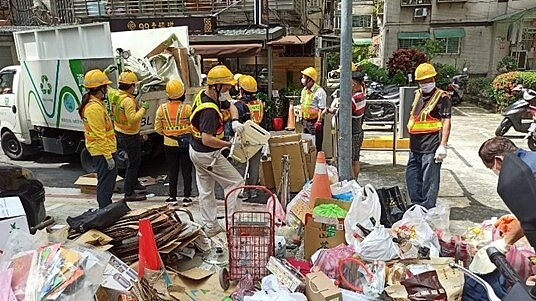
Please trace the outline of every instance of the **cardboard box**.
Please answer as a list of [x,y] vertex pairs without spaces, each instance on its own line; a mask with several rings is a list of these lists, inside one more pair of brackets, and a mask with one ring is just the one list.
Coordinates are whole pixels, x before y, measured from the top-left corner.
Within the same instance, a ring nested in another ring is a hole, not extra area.
[[272,165],[271,159],[269,157],[269,159],[265,161],[261,161],[261,165],[260,170],[261,177],[260,182],[261,180],[261,185],[264,186],[269,189],[275,188],[275,183]]
[[284,259],[278,259],[272,256],[271,256],[267,264],[267,268],[270,272],[276,276],[279,281],[283,284],[292,292],[303,292],[304,288],[305,280],[303,274],[297,270]]
[[[96,194],[97,182],[97,174],[95,173],[91,173],[89,174],[83,175],[78,178],[74,184],[79,186],[80,190],[82,193],[91,194]],[[116,180],[116,184],[114,188],[114,192],[119,192],[119,190],[117,186],[117,182],[121,181],[123,178],[117,175]]]
[[342,294],[341,289],[335,286],[332,280],[327,277],[324,272],[316,272],[307,274],[305,279],[306,285],[306,289],[305,293],[308,301],[342,301]]
[[[344,225],[344,218],[339,218],[328,223],[325,220],[321,222],[314,219],[310,213],[305,214],[305,223],[304,240],[305,248],[304,253],[305,259],[309,260],[316,251],[320,249],[332,248],[344,243],[346,243]],[[336,204],[345,210],[349,210],[351,203],[334,199],[317,198],[314,206],[321,204]]]
[[9,237],[13,230],[21,230],[29,233],[29,228],[25,212],[22,203],[18,197],[7,197],[3,198],[0,198],[0,254],[4,251]]
[[313,178],[314,174],[315,167],[316,161],[316,152],[314,144],[313,144],[311,139],[305,139],[303,140],[302,141],[302,147],[304,155],[306,168],[307,179],[311,180]]
[[301,143],[301,134],[292,134],[290,135],[275,136],[269,139],[270,152],[272,161],[272,165],[275,187],[279,187],[281,179],[281,159],[283,155],[289,155],[290,161],[289,179],[290,183],[290,192],[300,192],[306,181],[306,168],[304,164],[304,158]]

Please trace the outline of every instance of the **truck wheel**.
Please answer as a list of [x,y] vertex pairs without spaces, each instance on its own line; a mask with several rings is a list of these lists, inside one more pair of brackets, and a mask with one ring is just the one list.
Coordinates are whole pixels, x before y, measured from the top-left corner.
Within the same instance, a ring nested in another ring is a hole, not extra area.
[[23,159],[25,154],[24,151],[24,146],[11,131],[7,131],[2,134],[1,139],[1,146],[3,151],[10,159],[15,160],[19,160]]
[[82,169],[88,173],[94,173],[95,171],[95,169],[93,165],[93,158],[90,154],[88,150],[84,147],[80,153],[80,160],[82,168]]

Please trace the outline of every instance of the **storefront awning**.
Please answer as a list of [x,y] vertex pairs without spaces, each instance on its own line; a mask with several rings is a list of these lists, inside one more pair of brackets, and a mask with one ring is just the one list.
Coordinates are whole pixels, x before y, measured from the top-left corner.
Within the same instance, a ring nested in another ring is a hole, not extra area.
[[465,32],[464,28],[447,28],[443,29],[434,29],[433,33],[435,38],[450,38],[459,37],[457,38],[465,37]]
[[262,44],[253,43],[251,44],[222,44],[200,45],[190,45],[190,47],[194,49],[196,54],[198,54],[204,57],[226,57],[249,56],[254,56],[260,53],[262,48]]
[[398,35],[398,39],[428,39],[430,36],[431,35],[427,32],[399,32]]
[[292,35],[288,36],[284,36],[277,40],[272,41],[267,44],[276,45],[300,45],[305,44],[312,40],[316,36],[312,35]]
[[362,46],[367,45],[372,45],[372,38],[354,38],[353,40],[353,44],[356,45]]

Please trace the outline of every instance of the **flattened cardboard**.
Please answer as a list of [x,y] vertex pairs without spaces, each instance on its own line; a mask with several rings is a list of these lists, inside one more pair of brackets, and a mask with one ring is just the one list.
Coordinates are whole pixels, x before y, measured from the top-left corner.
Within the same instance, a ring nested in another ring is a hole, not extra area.
[[4,198],[0,198],[0,254],[2,253],[6,246],[9,237],[13,230],[20,230],[29,233],[29,228],[26,216],[23,205],[18,197],[8,197]]
[[321,271],[307,274],[305,278],[305,293],[308,301],[342,301],[342,293],[340,288],[336,287],[332,281]]
[[271,160],[269,157],[269,159],[265,161],[261,161],[261,167],[260,172],[262,176],[261,177],[261,185],[265,186],[269,189],[275,188],[275,183],[273,169]]
[[193,280],[200,280],[209,277],[215,273],[214,271],[207,270],[196,267],[186,271],[178,272],[179,275],[186,277]]
[[74,241],[76,241],[83,244],[87,244],[95,246],[102,246],[106,245],[112,241],[113,239],[107,235],[97,230],[93,229],[91,229],[83,234]]
[[[337,219],[337,224],[334,225],[321,223],[314,220],[311,214],[307,213],[305,219],[304,241],[305,247],[304,253],[305,259],[309,260],[316,251],[320,249],[332,248],[345,243],[344,217]],[[322,204],[335,204],[348,211],[352,202],[346,202],[334,199],[318,198],[315,202],[315,206]]]
[[[97,180],[97,174],[95,173],[89,173],[91,174],[86,174],[81,176],[73,183],[79,187],[82,193],[91,194],[96,194]],[[114,192],[118,192],[117,182],[118,182],[124,179],[118,175],[116,178],[116,184],[114,188]]]
[[290,192],[300,192],[306,180],[306,166],[304,166],[303,152],[300,144],[301,136],[300,134],[292,134],[290,135],[274,136],[270,138],[269,143],[272,162],[273,174],[275,183],[275,187],[278,187],[281,180],[281,172],[282,168],[281,163],[281,159],[283,155],[289,155],[290,163],[289,177],[290,183]]
[[302,224],[305,224],[305,220],[306,214],[310,213],[311,215],[312,211],[310,207],[305,201],[301,200],[297,200],[297,201],[290,211],[300,220]]

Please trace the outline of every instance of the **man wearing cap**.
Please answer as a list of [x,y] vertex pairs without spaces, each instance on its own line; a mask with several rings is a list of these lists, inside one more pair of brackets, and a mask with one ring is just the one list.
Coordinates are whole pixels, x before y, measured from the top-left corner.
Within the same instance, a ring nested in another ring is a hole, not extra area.
[[141,121],[146,112],[149,107],[148,103],[144,101],[139,105],[134,94],[137,81],[137,77],[135,73],[131,71],[123,71],[119,77],[119,88],[116,93],[117,102],[113,104],[114,128],[116,133],[118,146],[125,151],[127,158],[127,167],[124,180],[125,201],[142,201],[146,199],[145,195],[137,194],[134,190],[138,188],[138,173],[141,163],[141,147],[142,141],[140,135]]
[[301,83],[304,87],[301,93],[301,97],[300,101],[301,105],[301,111],[305,133],[311,134],[315,136],[315,146],[317,151],[321,151],[323,142],[323,123],[322,112],[326,106],[327,95],[324,89],[317,84],[318,74],[315,68],[309,67],[300,72],[302,73]]
[[[217,205],[214,190],[216,181],[223,187],[226,196],[230,190],[244,182],[240,174],[222,154],[222,149],[231,147],[232,142],[224,140],[224,118],[222,112],[229,109],[232,120],[232,128],[234,132],[241,133],[245,128],[238,120],[238,112],[235,106],[229,102],[229,91],[236,83],[230,70],[225,65],[217,65],[210,70],[207,75],[207,81],[208,87],[204,90],[197,94],[193,102],[192,113],[190,117],[193,138],[190,148],[190,157],[196,170],[196,177],[199,193],[199,199],[203,229],[210,238],[223,230],[217,221]],[[237,199],[237,191],[227,198],[227,215],[230,219],[233,213],[240,207],[240,203]]]
[[442,162],[447,156],[447,145],[451,128],[451,100],[446,92],[436,87],[435,82],[436,72],[434,66],[428,63],[423,63],[416,68],[415,77],[420,89],[416,90],[407,127],[410,134],[410,152],[406,170],[406,181],[409,195],[412,203],[421,205],[429,209],[435,207],[440,185],[440,170]]

